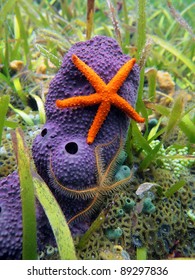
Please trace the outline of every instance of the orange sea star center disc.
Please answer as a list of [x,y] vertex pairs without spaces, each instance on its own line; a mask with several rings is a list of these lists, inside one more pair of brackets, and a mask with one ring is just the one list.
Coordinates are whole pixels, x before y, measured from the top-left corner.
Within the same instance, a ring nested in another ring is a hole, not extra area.
[[95,138],[107,116],[110,110],[112,104],[124,112],[133,119],[138,122],[143,122],[146,120],[140,116],[134,109],[125,99],[118,95],[118,91],[126,79],[133,67],[136,61],[134,58],[126,62],[118,71],[107,85],[96,72],[74,54],[72,56],[72,60],[74,64],[82,73],[87,79],[94,88],[96,92],[88,96],[78,96],[69,98],[62,100],[56,100],[56,106],[61,109],[65,108],[74,107],[78,107],[91,106],[96,104],[100,104],[95,117],[91,126],[88,132],[87,141],[88,144],[92,144]]

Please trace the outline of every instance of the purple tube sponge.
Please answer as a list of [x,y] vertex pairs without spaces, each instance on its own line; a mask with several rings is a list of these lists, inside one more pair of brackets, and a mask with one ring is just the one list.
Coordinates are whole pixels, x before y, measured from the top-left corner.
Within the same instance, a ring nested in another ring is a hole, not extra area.
[[[40,135],[35,140],[33,144],[33,155],[38,172],[48,184],[52,176],[51,173],[55,174],[56,179],[63,185],[73,188],[81,188],[95,183],[95,178],[94,174],[96,170],[94,156],[94,149],[98,144],[110,142],[116,135],[122,135],[124,142],[129,122],[126,115],[115,107],[111,108],[110,112],[92,145],[86,144],[86,138],[87,132],[97,111],[97,106],[70,108],[62,110],[58,109],[55,104],[56,100],[81,95],[89,95],[95,92],[93,88],[81,72],[75,66],[72,62],[71,58],[74,53],[84,60],[107,84],[124,63],[129,60],[129,56],[123,54],[117,43],[114,39],[103,36],[97,36],[88,41],[76,43],[65,56],[59,71],[51,82],[46,102],[46,107],[47,121]],[[135,104],[139,78],[139,72],[138,67],[136,64],[119,91],[119,95],[123,96],[133,107]],[[109,151],[108,160],[113,156],[115,150]],[[55,178],[52,184],[48,185],[55,185]]]
[[[41,132],[34,141],[32,151],[34,160],[37,170],[53,192],[65,215],[68,221],[89,206],[93,198],[89,196],[83,198],[73,194],[79,191],[87,190],[94,186],[98,187],[97,180],[97,160],[95,151],[96,147],[102,144],[111,143],[104,150],[102,159],[105,166],[109,163],[115,154],[120,144],[125,142],[126,134],[129,123],[129,119],[125,114],[115,107],[111,107],[110,111],[97,135],[93,144],[88,145],[86,141],[87,133],[97,111],[97,105],[87,107],[67,108],[62,110],[56,107],[56,100],[83,95],[87,96],[94,93],[94,89],[86,78],[77,68],[72,61],[72,54],[76,55],[96,72],[106,84],[115,76],[118,71],[130,58],[126,55],[124,55],[115,40],[104,36],[98,36],[88,41],[75,44],[64,57],[61,68],[52,81],[48,92],[45,108],[46,109],[47,121]],[[22,254],[22,215],[19,180],[17,172],[15,172],[0,181],[0,259],[20,259]],[[139,70],[136,64],[117,93],[134,107],[136,99],[139,79]],[[38,248],[41,249],[47,243],[51,244],[54,241],[50,226],[41,206],[36,202],[38,233]],[[90,225],[93,218],[92,215],[87,217],[84,221],[70,224],[71,231],[75,235],[84,233]]]
[[[18,173],[15,171],[6,177],[0,180],[0,259],[7,260],[20,260],[22,257],[22,209],[20,191],[20,185]],[[44,211],[38,201],[36,201],[36,208],[37,230],[37,240],[38,250],[41,251],[45,246],[45,244],[49,244],[54,245],[55,243],[54,237],[49,223]]]
[[[119,140],[125,141],[129,122],[129,118],[121,111],[112,105],[108,115],[96,137],[92,145],[87,144],[86,139],[88,131],[95,116],[97,111],[97,105],[86,107],[71,108],[61,109],[57,108],[55,103],[57,99],[63,99],[76,96],[86,96],[94,93],[94,89],[86,78],[77,68],[72,61],[72,55],[75,54],[98,74],[106,84],[115,76],[118,71],[131,57],[123,54],[117,43],[114,39],[103,36],[97,36],[90,40],[85,42],[79,42],[72,46],[64,58],[60,69],[52,81],[48,93],[45,107],[46,109],[47,121],[42,130],[41,134],[37,136],[33,144],[32,152],[36,167],[38,172],[48,185],[52,189],[65,214],[67,219],[79,212],[90,203],[90,199],[81,199],[73,197],[68,190],[74,191],[78,191],[86,189],[97,184],[97,170],[95,154],[95,149],[98,145],[112,142],[115,137],[119,138],[109,149],[105,149],[104,156],[104,164],[107,165],[114,156],[119,145]],[[139,79],[139,67],[135,64],[132,70],[117,93],[133,106],[135,105]]]
[[0,181],[0,259],[20,259],[22,250],[22,214],[20,194],[19,180],[16,171]]
[[[88,96],[94,93],[94,89],[86,78],[73,63],[72,58],[73,53],[77,56],[97,73],[106,84],[113,78],[121,67],[131,58],[123,53],[115,40],[104,36],[97,36],[88,41],[74,44],[64,58],[61,67],[59,71],[51,82],[45,106],[47,118],[47,121],[42,130],[40,135],[37,136],[33,143],[32,152],[35,164],[38,172],[53,192],[68,221],[76,216],[89,206],[94,197],[90,196],[83,197],[75,194],[80,191],[87,190],[94,187],[98,188],[97,175],[97,156],[94,150],[102,144],[111,143],[111,145],[106,146],[102,154],[103,165],[107,166],[115,154],[121,142],[124,144],[129,123],[128,117],[121,111],[112,105],[111,108],[93,143],[90,146],[86,141],[87,134],[95,115],[97,111],[97,105],[86,107],[60,109],[56,107],[56,100],[77,96]],[[22,214],[20,194],[20,188],[18,174],[15,172],[0,181],[0,259],[20,259],[22,252]],[[134,106],[136,101],[139,78],[139,67],[135,64],[132,70],[118,91],[118,95]],[[38,245],[39,249],[47,243],[52,243],[54,239],[47,219],[39,203],[36,203],[38,231]],[[84,233],[90,225],[93,218],[91,214],[84,221],[70,224],[71,231],[75,235]]]

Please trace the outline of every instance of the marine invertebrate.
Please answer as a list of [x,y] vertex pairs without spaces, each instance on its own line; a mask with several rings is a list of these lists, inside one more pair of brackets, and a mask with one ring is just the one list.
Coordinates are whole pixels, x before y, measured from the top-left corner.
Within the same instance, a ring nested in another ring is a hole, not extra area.
[[133,209],[136,203],[135,202],[135,201],[127,197],[124,202],[124,209],[125,211],[129,211]]
[[152,203],[152,199],[149,197],[148,197],[144,199],[143,203],[143,207],[142,211],[145,213],[152,213],[154,212],[156,208],[154,204]]
[[19,185],[19,179],[16,172],[15,172],[0,181],[0,187],[1,185],[0,192],[0,224],[1,228],[0,235],[0,259],[9,259],[13,258],[18,259],[21,257],[22,239],[22,210],[20,200],[20,189],[14,187]]
[[[108,115],[91,145],[86,144],[86,135],[98,109],[96,105],[60,110],[55,106],[55,101],[59,99],[79,97],[82,93],[89,97],[94,94],[94,89],[87,79],[72,62],[72,55],[76,54],[80,59],[98,74],[107,86],[115,75],[129,60],[128,56],[123,55],[116,42],[112,39],[99,36],[91,40],[74,45],[65,57],[60,70],[51,84],[46,104],[47,121],[40,134],[33,143],[33,155],[38,172],[48,184],[55,195],[69,223],[73,235],[80,235],[85,232],[96,217],[98,210],[94,215],[94,210],[109,206],[101,226],[91,234],[85,248],[78,253],[82,259],[101,258],[101,252],[109,253],[104,258],[110,258],[110,251],[113,255],[114,259],[118,253],[113,252],[113,241],[123,246],[128,255],[123,257],[121,252],[118,258],[125,258],[129,255],[133,260],[136,255],[136,247],[143,246],[147,248],[148,257],[152,259],[165,258],[174,249],[177,254],[187,256],[195,254],[194,239],[194,213],[190,210],[194,209],[194,181],[186,177],[186,185],[178,192],[168,198],[158,194],[155,190],[157,183],[165,190],[178,180],[178,176],[172,176],[173,172],[167,168],[163,158],[169,161],[169,167],[177,154],[181,160],[188,156],[189,150],[176,147],[176,154],[167,154],[174,147],[163,149],[167,152],[163,155],[158,155],[161,164],[155,161],[155,167],[142,174],[153,187],[154,195],[152,199],[144,193],[144,197],[137,196],[135,190],[143,182],[143,178],[135,175],[132,180],[129,168],[124,167],[128,173],[123,173],[125,155],[123,147],[129,120],[125,114],[112,106]],[[0,181],[0,200],[1,204],[0,235],[0,258],[21,258],[22,225],[21,209],[19,193],[19,181],[16,172]],[[136,63],[117,93],[134,107],[137,91],[139,70]],[[37,203],[39,245],[44,241],[44,249],[48,244],[55,248],[53,237],[48,222]],[[149,211],[137,211],[140,202],[148,201]],[[190,164],[185,166],[185,172],[188,176]],[[123,177],[116,177],[117,173]],[[121,190],[114,194],[115,190]],[[42,250],[41,244],[38,249]]]
[[[95,138],[95,140],[90,146],[86,142],[86,136],[92,120],[96,114],[97,110],[97,105],[79,107],[75,108],[69,107],[64,110],[60,110],[56,105],[56,100],[79,98],[82,94],[89,98],[94,95],[94,88],[83,73],[76,67],[72,61],[72,55],[75,60],[75,55],[87,66],[102,79],[101,85],[106,86],[123,66],[130,61],[129,56],[123,54],[117,43],[114,39],[103,36],[97,36],[90,40],[85,42],[80,42],[73,45],[63,59],[62,65],[59,71],[51,82],[45,105],[47,121],[42,130],[33,143],[32,151],[35,164],[38,172],[54,193],[55,197],[59,202],[66,217],[69,221],[78,214],[88,209],[87,213],[89,213],[98,202],[100,197],[99,193],[106,193],[106,188],[102,189],[102,183],[106,176],[102,176],[100,171],[101,178],[97,178],[97,153],[94,151],[101,150],[104,171],[108,168],[112,160],[116,154],[120,161],[125,157],[123,152],[119,157],[118,148],[123,146],[126,139],[126,135],[129,123],[129,119],[125,113],[120,111],[115,106],[111,106],[109,113],[101,128]],[[139,79],[139,68],[135,63],[132,69],[118,90],[116,95],[124,99],[134,108],[137,95],[137,91]],[[73,234],[83,233],[91,222],[89,216],[83,223],[74,223],[74,226],[70,225]],[[95,82],[99,83],[100,78]],[[109,183],[113,186],[113,181]]]
[[130,168],[126,165],[121,165],[119,169],[115,175],[115,180],[118,181],[123,179],[129,176],[131,172]]
[[[20,190],[20,186],[19,177],[16,170],[14,172],[0,180],[0,236],[0,259],[21,259],[22,253],[22,211]],[[40,204],[36,201],[37,225],[37,234],[38,248],[42,250],[45,241],[49,243],[54,244],[54,240],[52,231],[47,219]]]
[[[75,44],[65,56],[59,71],[51,82],[45,105],[47,120],[39,135],[33,140],[32,154],[37,171],[52,191],[69,223],[73,235],[80,235],[87,230],[97,214],[93,215],[93,210],[100,206],[106,196],[122,186],[126,185],[132,175],[119,181],[113,181],[116,170],[124,160],[125,154],[122,150],[126,139],[126,135],[129,124],[129,119],[123,111],[119,113],[119,109],[112,106],[108,115],[97,135],[94,142],[89,146],[86,142],[86,134],[97,111],[97,106],[80,107],[75,110],[71,108],[60,110],[56,107],[55,100],[79,96],[83,93],[88,96],[94,93],[94,89],[87,79],[72,62],[72,55],[75,54],[95,72],[102,80],[105,85],[109,83],[118,71],[130,60],[129,56],[123,54],[120,48],[115,40],[104,36],[97,36],[90,40]],[[21,258],[22,230],[22,223],[20,197],[20,188],[18,174],[15,172],[0,181],[0,196],[3,202],[0,223],[2,230],[0,234],[0,258]],[[116,93],[134,107],[136,99],[139,80],[139,69],[136,63]],[[39,248],[42,252],[42,241],[55,247],[55,241],[50,226],[42,208],[37,202],[38,240]],[[80,221],[81,216],[85,216],[84,220]],[[5,199],[11,197],[10,202]],[[11,222],[6,224],[6,219]],[[10,219],[6,218],[10,213]],[[77,223],[72,222],[78,219]]]
[[125,213],[123,209],[122,208],[118,208],[120,209],[117,209],[117,217],[121,217],[124,216]]
[[117,227],[119,228],[113,229],[107,229],[105,233],[106,237],[111,240],[116,239],[122,236],[123,232],[121,228]]
[[[167,199],[163,194],[165,192],[159,193],[157,190],[159,185],[165,191],[172,186],[174,180],[178,180],[177,177],[173,180],[173,171],[162,169],[157,166],[155,170],[148,171],[145,175],[144,181],[150,182],[150,187],[140,197],[140,193],[135,191],[143,180],[135,173],[129,184],[123,187],[122,190],[114,195],[110,194],[107,197],[107,205],[111,205],[104,221],[98,229],[92,235],[79,255],[83,259],[90,247],[91,251],[96,252],[96,259],[102,259],[102,252],[112,252],[113,245],[106,234],[107,230],[113,231],[119,227],[123,233],[117,240],[116,238],[114,244],[123,246],[124,250],[129,254],[131,259],[136,259],[136,248],[144,246],[147,251],[147,259],[166,259],[170,253],[174,251],[175,256],[191,257],[195,256],[194,231],[194,224],[195,224],[193,212],[194,206],[195,183],[193,178],[189,176],[185,177],[186,183],[183,188]],[[126,200],[130,205],[133,201],[133,206],[128,212],[125,208]]]
[[[119,169],[118,164],[117,158],[120,157],[121,151],[123,147],[122,141],[119,142],[120,144],[116,153],[108,165],[105,166],[104,162],[103,153],[105,148],[109,148],[117,139],[115,138],[112,142],[104,144],[99,145],[95,148],[97,175],[97,183],[95,186],[83,188],[82,190],[73,190],[67,187],[61,185],[61,187],[68,196],[83,199],[90,198],[94,198],[91,202],[85,209],[81,211],[71,218],[68,222],[70,224],[76,219],[89,213],[97,208],[102,202],[103,197],[107,194],[107,195],[111,192],[115,191],[117,189],[122,188],[129,182],[131,178],[133,173],[128,173],[128,176],[125,176],[118,181],[114,181],[114,175],[117,169]],[[57,181],[56,184],[60,184]]]
[[121,110],[125,112],[128,116],[132,118],[138,122],[143,122],[146,120],[141,117],[127,101],[119,96],[117,93],[132,69],[134,65],[136,60],[132,59],[126,62],[118,71],[108,84],[105,84],[99,75],[90,67],[80,59],[74,54],[72,56],[72,60],[75,65],[85,76],[90,83],[94,88],[97,91],[89,96],[84,96],[72,97],[67,99],[61,100],[56,100],[56,106],[61,109],[63,108],[83,106],[89,106],[97,104],[100,104],[98,110],[91,126],[88,133],[87,140],[87,144],[92,144],[97,134],[108,114],[110,110],[111,104],[117,107]]

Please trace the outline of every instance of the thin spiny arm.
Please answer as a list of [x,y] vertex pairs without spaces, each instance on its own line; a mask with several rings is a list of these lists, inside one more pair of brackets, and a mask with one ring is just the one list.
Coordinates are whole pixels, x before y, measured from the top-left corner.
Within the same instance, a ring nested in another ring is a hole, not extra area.
[[99,195],[97,194],[93,199],[92,201],[87,208],[86,208],[82,211],[81,211],[70,219],[68,222],[68,225],[74,221],[76,219],[81,216],[85,214],[90,210],[93,209],[93,208],[97,201]]

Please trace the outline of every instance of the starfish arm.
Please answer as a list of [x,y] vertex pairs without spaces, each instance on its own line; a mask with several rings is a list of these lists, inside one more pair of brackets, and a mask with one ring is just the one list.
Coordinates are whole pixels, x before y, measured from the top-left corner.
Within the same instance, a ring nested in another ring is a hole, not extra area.
[[137,122],[142,123],[146,120],[145,119],[139,115],[131,105],[124,99],[118,95],[115,95],[112,101],[112,104],[116,106],[118,108],[126,113],[129,117],[133,119]]
[[92,144],[93,143],[95,138],[101,127],[109,112],[111,107],[110,103],[106,102],[102,102],[99,107],[95,117],[91,126],[88,133],[87,142],[88,144]]
[[56,105],[57,107],[63,109],[61,108],[76,107],[89,106],[97,104],[101,102],[101,97],[100,95],[95,93],[88,96],[77,96],[61,100],[56,100]]
[[72,60],[74,64],[87,79],[96,91],[97,92],[101,92],[106,86],[106,84],[104,82],[96,72],[90,67],[80,59],[74,54],[72,56]]
[[126,62],[119,70],[116,74],[111,80],[108,85],[109,88],[113,91],[117,92],[124,82],[128,76],[134,65],[137,59],[133,58],[132,59]]

